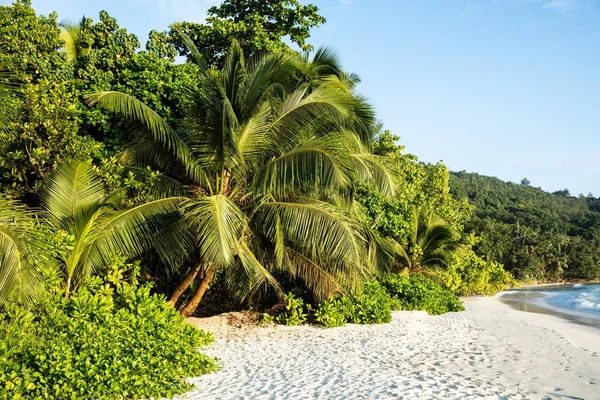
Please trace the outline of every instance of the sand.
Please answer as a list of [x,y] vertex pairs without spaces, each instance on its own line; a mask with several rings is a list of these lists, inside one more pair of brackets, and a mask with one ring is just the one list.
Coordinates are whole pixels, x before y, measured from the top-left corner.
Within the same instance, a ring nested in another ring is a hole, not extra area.
[[395,312],[392,323],[372,326],[356,325],[327,329],[309,326],[289,327],[280,326],[265,328],[232,326],[222,317],[193,321],[199,326],[211,329],[217,340],[213,347],[203,352],[221,359],[222,371],[193,379],[196,389],[184,397],[190,399],[390,399],[395,398],[418,399],[600,399],[600,331],[571,324],[557,317],[514,310],[496,298],[469,298],[464,300],[467,311],[432,317],[423,312]]

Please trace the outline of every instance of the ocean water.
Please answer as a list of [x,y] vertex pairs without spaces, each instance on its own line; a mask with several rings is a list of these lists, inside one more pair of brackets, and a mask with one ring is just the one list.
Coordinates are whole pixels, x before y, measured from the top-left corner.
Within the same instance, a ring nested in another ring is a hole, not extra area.
[[600,284],[575,284],[573,285],[555,285],[526,288],[508,291],[502,294],[500,299],[517,310],[555,315],[574,323],[594,327],[600,329]]

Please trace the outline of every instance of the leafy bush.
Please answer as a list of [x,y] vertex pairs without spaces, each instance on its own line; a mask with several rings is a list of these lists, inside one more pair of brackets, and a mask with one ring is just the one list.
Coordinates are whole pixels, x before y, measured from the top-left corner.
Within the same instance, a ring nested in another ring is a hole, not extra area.
[[437,315],[453,311],[463,311],[464,307],[458,298],[447,289],[419,274],[414,274],[409,277],[390,274],[381,279],[381,284],[394,301],[393,305],[395,309],[410,310],[424,310],[431,314]]
[[112,270],[105,282],[98,278],[91,279],[66,302],[61,295],[50,298],[37,305],[32,311],[14,307],[8,309],[5,316],[0,316],[0,383],[0,398],[120,399],[127,398],[158,398],[183,393],[192,387],[184,378],[212,372],[218,368],[213,359],[198,352],[197,348],[213,342],[211,335],[185,323],[183,318],[159,296],[150,293],[150,285],[137,285],[134,279],[131,283],[123,282],[121,272]]
[[344,296],[339,296],[329,302],[320,303],[314,315],[314,318],[316,322],[325,327],[334,327],[344,325],[344,323],[367,324],[389,323],[391,320],[392,300],[383,287],[375,280],[369,280],[362,283],[362,291],[358,294],[348,294]]
[[465,296],[472,295],[493,295],[509,286],[514,286],[515,282],[513,277],[509,272],[505,271],[502,265],[496,262],[484,260],[475,253],[472,248],[479,240],[472,235],[466,236],[467,244],[463,251],[455,253],[452,257],[451,264],[437,275],[441,284],[457,295]]
[[342,326],[346,324],[346,314],[344,311],[344,302],[340,299],[335,299],[331,301],[319,304],[314,314],[314,319],[316,323],[326,328],[330,328],[335,327]]
[[306,307],[302,298],[296,297],[293,293],[289,292],[285,297],[285,306],[283,310],[275,317],[275,321],[280,324],[293,326],[303,324],[307,319]]
[[391,300],[384,287],[383,288],[377,280],[369,280],[362,283],[362,293],[356,295],[350,294],[342,298],[343,308],[348,323],[365,324],[390,323],[391,319]]

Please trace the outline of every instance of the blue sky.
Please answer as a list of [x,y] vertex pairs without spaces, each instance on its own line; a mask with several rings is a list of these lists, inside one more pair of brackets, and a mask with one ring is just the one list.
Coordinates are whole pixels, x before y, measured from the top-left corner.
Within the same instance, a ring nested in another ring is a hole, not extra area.
[[[316,46],[327,45],[338,51],[347,69],[359,74],[363,81],[359,90],[372,101],[386,127],[401,137],[408,150],[428,162],[444,161],[452,170],[468,170],[518,182],[525,176],[535,185],[551,191],[567,188],[574,194],[591,192],[600,196],[600,0],[314,0],[329,23],[314,31],[310,42]],[[203,21],[207,8],[219,0],[33,0],[33,4],[40,13],[59,12],[59,18],[79,19],[82,14],[96,19],[99,10],[105,9],[119,20],[120,24],[144,39],[151,29],[164,30],[170,22],[184,20]],[[0,0],[0,4],[8,4],[11,0]]]

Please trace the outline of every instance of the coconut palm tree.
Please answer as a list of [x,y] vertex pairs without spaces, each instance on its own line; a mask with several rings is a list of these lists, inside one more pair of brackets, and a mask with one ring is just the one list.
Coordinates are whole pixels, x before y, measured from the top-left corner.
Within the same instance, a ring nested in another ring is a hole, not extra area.
[[400,251],[402,260],[407,272],[424,272],[449,265],[452,255],[456,252],[460,250],[462,246],[456,241],[456,233],[446,224],[444,220],[431,214],[424,218],[420,218],[418,211],[414,211],[412,215],[410,227],[410,234],[407,243],[403,245],[404,251]]
[[88,47],[84,47],[82,37],[82,26],[85,19],[85,15],[77,24],[69,20],[64,20],[59,23],[60,33],[59,38],[66,43],[61,50],[66,54],[69,60],[74,60],[89,53],[90,49]]
[[65,232],[73,239],[68,249],[61,254],[65,278],[65,297],[69,298],[71,291],[86,277],[108,265],[116,255],[124,255],[130,257],[140,256],[152,245],[168,264],[177,264],[176,256],[187,250],[190,238],[187,232],[179,228],[180,215],[176,198],[158,199],[123,210],[117,209],[120,198],[120,192],[108,193],[98,175],[89,162],[74,162],[60,165],[48,179],[42,197],[44,216],[48,225],[52,230]]
[[373,269],[383,253],[381,243],[352,213],[352,187],[358,181],[372,183],[387,194],[393,194],[396,182],[385,160],[368,152],[361,136],[355,132],[372,122],[372,113],[345,82],[336,75],[321,73],[308,74],[313,65],[292,54],[269,54],[246,60],[238,44],[233,43],[222,70],[204,69],[195,86],[189,88],[182,126],[173,128],[143,103],[125,94],[114,92],[103,92],[90,95],[88,103],[102,106],[135,121],[134,140],[124,158],[133,165],[154,167],[163,173],[163,187],[167,193],[186,196],[180,206],[189,227],[193,231],[200,262],[189,273],[171,297],[173,305],[198,275],[202,277],[196,291],[181,311],[185,316],[193,313],[217,271],[223,269],[231,283],[245,280],[238,294],[245,297],[266,285],[280,292],[279,285],[272,274],[281,271],[302,279],[319,300],[343,288],[355,288],[359,280]]
[[47,240],[49,231],[39,222],[35,219],[35,215],[23,205],[16,201],[0,197],[0,307],[9,302],[26,305],[37,299],[44,289],[44,274],[56,271],[57,265],[55,260],[52,256],[53,250],[51,242]]

